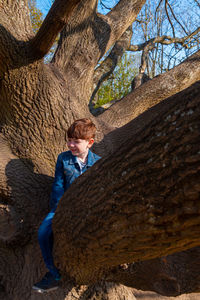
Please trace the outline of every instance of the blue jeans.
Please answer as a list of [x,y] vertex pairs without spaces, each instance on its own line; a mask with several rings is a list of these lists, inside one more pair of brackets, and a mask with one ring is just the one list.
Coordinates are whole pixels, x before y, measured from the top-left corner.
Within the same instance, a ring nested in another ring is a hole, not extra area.
[[43,221],[39,228],[38,233],[38,239],[42,254],[45,264],[48,269],[55,278],[59,278],[60,277],[58,269],[56,268],[54,264],[52,252],[53,248],[53,237],[52,224],[52,220],[55,214],[56,213],[51,211],[46,217]]

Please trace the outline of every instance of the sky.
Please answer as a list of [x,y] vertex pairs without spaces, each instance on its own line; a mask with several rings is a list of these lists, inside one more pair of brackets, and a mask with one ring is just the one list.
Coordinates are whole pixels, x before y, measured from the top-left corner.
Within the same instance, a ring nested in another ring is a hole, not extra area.
[[[38,7],[42,12],[45,16],[47,14],[49,9],[50,9],[51,3],[50,5],[51,1],[52,0],[36,0],[36,3]],[[104,4],[108,7],[111,7],[115,5],[118,1],[116,0],[104,0]],[[98,11],[105,14],[107,11],[105,8],[104,10],[99,6],[98,10],[100,10]]]

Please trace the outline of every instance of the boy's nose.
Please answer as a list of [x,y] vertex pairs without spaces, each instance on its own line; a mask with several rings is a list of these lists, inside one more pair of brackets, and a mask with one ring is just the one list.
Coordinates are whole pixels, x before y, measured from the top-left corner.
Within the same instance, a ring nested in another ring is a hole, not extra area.
[[74,143],[73,142],[69,142],[68,145],[70,147],[74,147]]

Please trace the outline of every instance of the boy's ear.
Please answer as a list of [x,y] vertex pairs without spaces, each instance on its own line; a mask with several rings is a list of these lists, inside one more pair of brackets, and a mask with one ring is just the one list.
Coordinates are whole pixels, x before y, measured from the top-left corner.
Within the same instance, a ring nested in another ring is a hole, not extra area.
[[90,137],[88,146],[89,148],[92,147],[93,143],[94,143],[94,139],[92,137],[91,139]]

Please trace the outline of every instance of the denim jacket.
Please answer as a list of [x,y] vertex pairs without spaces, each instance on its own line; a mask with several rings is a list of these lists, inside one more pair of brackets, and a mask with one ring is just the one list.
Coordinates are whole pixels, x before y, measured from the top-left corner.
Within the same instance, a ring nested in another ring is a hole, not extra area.
[[72,155],[71,151],[67,151],[60,154],[59,154],[56,165],[54,182],[52,187],[52,191],[51,195],[50,204],[51,211],[55,211],[57,206],[60,199],[64,193],[70,186],[74,180],[78,177],[90,167],[97,161],[101,158],[100,157],[94,153],[89,150],[88,153],[88,157],[87,162],[85,168],[81,170],[81,169],[76,156]]

